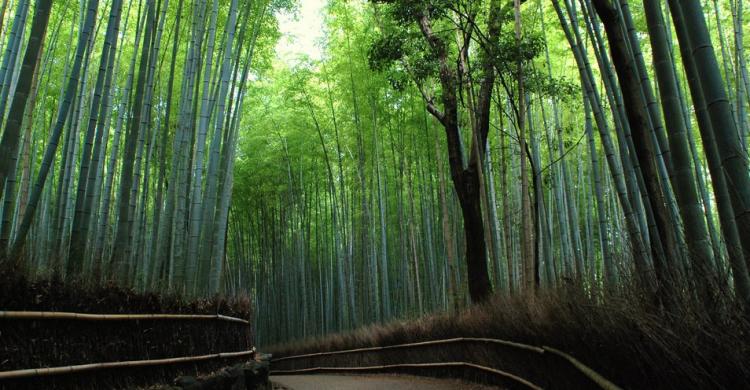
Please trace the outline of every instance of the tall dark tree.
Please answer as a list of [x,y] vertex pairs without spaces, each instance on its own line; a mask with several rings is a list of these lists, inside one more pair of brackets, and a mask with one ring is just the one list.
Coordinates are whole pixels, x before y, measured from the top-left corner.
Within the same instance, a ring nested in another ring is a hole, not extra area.
[[[465,254],[469,284],[469,293],[473,301],[478,302],[487,299],[492,291],[487,264],[487,247],[481,207],[482,190],[480,184],[482,159],[486,153],[492,95],[496,78],[495,59],[500,36],[502,17],[513,5],[501,7],[499,0],[492,0],[487,5],[486,25],[481,31],[477,31],[477,5],[460,4],[439,6],[430,1],[420,1],[405,3],[390,1],[378,1],[390,5],[391,15],[397,23],[404,22],[416,27],[426,47],[423,53],[434,65],[431,71],[440,87],[438,99],[429,92],[432,88],[418,73],[421,69],[413,69],[403,58],[399,58],[402,53],[390,51],[394,47],[374,46],[371,50],[371,62],[377,66],[385,57],[403,62],[420,89],[428,112],[437,119],[445,131],[448,148],[448,156],[450,172],[463,217],[466,248]],[[477,78],[477,90],[468,93],[476,94],[472,109],[467,114],[471,119],[471,143],[467,160],[461,137],[461,97],[465,81],[474,77],[470,74],[472,65],[469,46],[476,36],[481,42],[477,68],[481,73]],[[450,12],[455,12],[460,22],[458,43],[455,47],[443,33],[436,31],[436,26],[446,23],[444,16]],[[389,37],[380,43],[392,43]]]

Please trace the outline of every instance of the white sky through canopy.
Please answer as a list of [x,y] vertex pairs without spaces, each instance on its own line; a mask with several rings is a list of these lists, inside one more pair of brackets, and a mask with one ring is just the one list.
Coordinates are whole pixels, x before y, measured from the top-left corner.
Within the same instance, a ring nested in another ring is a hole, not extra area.
[[279,26],[282,36],[277,44],[276,49],[277,54],[280,59],[288,64],[292,64],[296,63],[300,56],[306,55],[313,60],[320,60],[322,56],[322,51],[319,43],[324,38],[324,17],[323,13],[327,0],[299,0],[299,7],[296,13],[283,12],[278,15]]

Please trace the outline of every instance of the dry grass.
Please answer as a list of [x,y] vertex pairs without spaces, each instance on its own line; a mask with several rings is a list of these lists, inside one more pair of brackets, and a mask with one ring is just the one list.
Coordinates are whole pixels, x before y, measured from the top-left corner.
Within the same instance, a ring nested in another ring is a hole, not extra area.
[[[436,314],[413,321],[400,321],[363,328],[353,332],[265,348],[277,358],[305,353],[397,344],[458,337],[479,337],[496,338],[539,346],[550,346],[569,353],[615,383],[626,388],[702,389],[715,388],[750,388],[750,346],[748,318],[730,298],[714,298],[709,310],[687,299],[676,299],[669,310],[657,307],[637,294],[626,294],[602,299],[600,295],[569,289],[545,292],[530,299],[526,297],[497,297],[488,303],[470,308],[456,315]],[[391,364],[423,361],[467,361],[499,368],[521,376],[547,388],[574,388],[591,387],[591,383],[576,378],[567,365],[551,357],[509,349],[471,344],[454,344],[403,351],[322,357],[301,361],[280,362],[274,369],[286,369],[314,366]],[[472,373],[472,379],[487,380]]]

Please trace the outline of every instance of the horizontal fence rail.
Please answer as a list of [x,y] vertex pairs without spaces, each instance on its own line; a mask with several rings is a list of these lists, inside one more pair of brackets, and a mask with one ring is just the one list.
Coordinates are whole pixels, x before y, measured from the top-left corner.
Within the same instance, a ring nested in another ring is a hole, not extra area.
[[218,320],[238,323],[250,325],[249,321],[239,318],[225,316],[220,314],[210,315],[170,314],[97,314],[66,312],[25,311],[0,311],[0,319],[61,319],[78,320],[101,321],[147,320]]
[[396,364],[376,366],[356,367],[317,367],[294,370],[271,370],[270,375],[297,374],[301,374],[315,372],[350,372],[375,371],[402,368],[430,368],[453,367],[469,367],[510,379],[518,383],[522,384],[531,389],[538,390],[542,390],[542,387],[538,386],[523,378],[504,371],[488,367],[466,362],[442,362],[438,363],[414,363]]
[[529,345],[496,339],[460,337],[461,338],[455,338],[394,345],[362,348],[336,351],[313,353],[279,358],[270,360],[273,363],[288,360],[293,360],[314,357],[336,355],[355,353],[378,351],[397,349],[410,348],[425,346],[465,342],[480,342],[501,345],[519,349],[527,350],[543,354],[545,349]]
[[[541,354],[549,353],[561,357],[598,386],[605,390],[621,390],[621,388],[605,378],[594,370],[568,354],[553,348],[545,346],[541,347],[499,339],[485,338],[457,337],[456,338],[383,346],[304,354],[272,359],[270,363],[316,357],[388,350],[414,348],[434,345],[469,342],[500,345],[512,348],[519,349]],[[520,382],[532,388],[540,388],[524,379],[500,370],[465,362],[449,362],[447,363],[425,363],[401,364],[386,366],[354,367],[319,367],[295,370],[283,370],[271,371],[271,374],[289,374],[320,371],[341,371],[372,370],[403,367],[429,367],[436,364],[446,367],[455,367],[459,366],[475,368],[507,377],[515,380],[519,379],[525,382]]]
[[606,390],[620,390],[620,388],[589,367],[587,366],[570,355],[556,349],[544,345],[543,349],[548,352],[558,355],[569,362],[583,374],[593,381],[603,389]]
[[253,348],[247,351],[231,352],[194,356],[180,357],[160,359],[127,361],[96,363],[56,367],[29,369],[25,369],[0,372],[0,380],[45,376],[113,368],[137,367],[185,363],[207,360],[233,358],[253,355],[257,349]]

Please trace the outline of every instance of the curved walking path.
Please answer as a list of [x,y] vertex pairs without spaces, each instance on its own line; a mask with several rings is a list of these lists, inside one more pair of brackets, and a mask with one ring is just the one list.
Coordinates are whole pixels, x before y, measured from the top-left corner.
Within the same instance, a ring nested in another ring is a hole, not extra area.
[[270,379],[276,389],[301,390],[378,390],[382,389],[405,390],[488,390],[497,388],[451,379],[441,379],[404,375],[335,375],[317,374],[315,375],[287,375],[271,376]]

